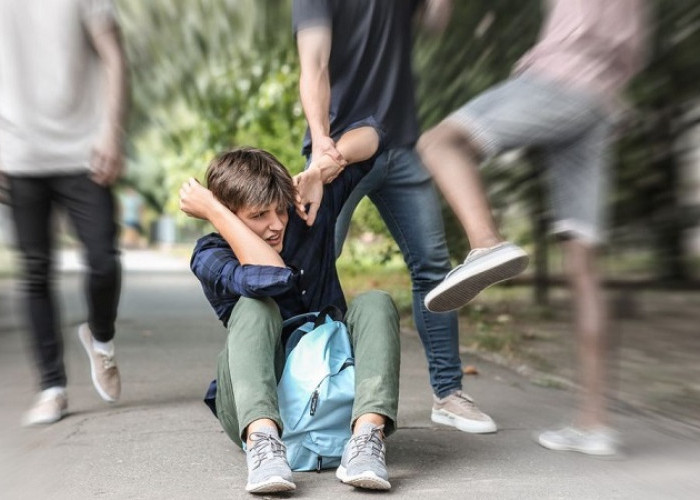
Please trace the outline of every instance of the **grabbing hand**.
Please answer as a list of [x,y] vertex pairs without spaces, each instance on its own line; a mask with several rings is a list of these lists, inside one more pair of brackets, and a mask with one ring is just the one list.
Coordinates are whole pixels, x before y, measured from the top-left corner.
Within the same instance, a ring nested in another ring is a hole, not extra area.
[[[304,220],[308,226],[312,226],[315,221],[323,196],[323,182],[320,170],[315,168],[311,168],[293,177],[293,183],[296,189],[295,206],[297,214]],[[306,208],[308,204],[308,212]]]
[[180,198],[180,209],[189,216],[201,219],[208,220],[210,211],[219,202],[210,190],[204,187],[193,177],[184,182],[179,192]]
[[347,162],[346,160],[336,147],[335,141],[330,136],[322,136],[324,137],[317,138],[312,141],[312,158],[320,158],[324,155],[329,156],[331,160],[341,168],[347,167]]

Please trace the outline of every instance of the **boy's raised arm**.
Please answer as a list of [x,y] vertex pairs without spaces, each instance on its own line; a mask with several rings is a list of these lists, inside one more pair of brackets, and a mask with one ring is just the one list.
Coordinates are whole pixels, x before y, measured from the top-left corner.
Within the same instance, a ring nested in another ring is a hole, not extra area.
[[243,223],[240,218],[219,202],[210,190],[204,187],[194,178],[190,178],[180,189],[180,209],[191,217],[207,220],[213,225],[230,246],[239,262],[244,265],[253,265],[285,267],[285,263],[277,252],[267,243]]

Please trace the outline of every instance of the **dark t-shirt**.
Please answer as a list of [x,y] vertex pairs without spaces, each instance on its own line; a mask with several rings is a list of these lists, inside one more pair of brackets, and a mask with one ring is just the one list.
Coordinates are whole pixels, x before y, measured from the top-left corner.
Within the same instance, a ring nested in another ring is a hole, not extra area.
[[[369,116],[373,117],[381,126],[386,148],[414,145],[419,133],[416,115],[411,62],[412,37],[411,32],[413,14],[421,0],[294,0],[292,19],[294,33],[309,27],[323,25],[332,28],[332,42],[329,66],[331,89],[330,122],[331,136],[335,137],[351,124]],[[308,147],[310,140],[308,132],[303,146]]]

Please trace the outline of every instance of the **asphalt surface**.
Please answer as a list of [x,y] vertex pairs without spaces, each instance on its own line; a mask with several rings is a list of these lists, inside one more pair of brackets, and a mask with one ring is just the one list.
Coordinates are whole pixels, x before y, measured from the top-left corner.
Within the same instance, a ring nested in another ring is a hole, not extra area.
[[[122,400],[114,406],[101,401],[91,385],[88,364],[75,330],[85,317],[79,275],[69,271],[59,281],[68,376],[69,416],[52,426],[24,429],[18,422],[33,398],[34,378],[21,321],[17,290],[9,279],[0,283],[0,499],[224,499],[253,497],[244,491],[246,472],[244,454],[230,442],[201,400],[224,339],[224,331],[207,304],[195,279],[181,262],[168,263],[157,257],[158,271],[150,270],[144,254],[127,261],[116,343],[123,384]],[[564,498],[569,499],[700,499],[700,435],[684,424],[637,412],[634,408],[618,406],[614,416],[625,442],[623,457],[599,459],[568,452],[552,452],[537,445],[532,438],[534,431],[567,422],[573,404],[572,394],[562,390],[536,386],[515,373],[478,359],[462,360],[478,366],[479,376],[464,377],[465,388],[498,423],[499,432],[491,435],[473,435],[430,423],[431,397],[424,354],[417,334],[409,329],[403,329],[399,431],[388,440],[388,462],[393,490],[387,493],[364,493],[337,482],[333,473],[295,473],[297,492],[282,498],[336,499],[384,496],[398,498],[442,499],[463,498],[514,499]]]

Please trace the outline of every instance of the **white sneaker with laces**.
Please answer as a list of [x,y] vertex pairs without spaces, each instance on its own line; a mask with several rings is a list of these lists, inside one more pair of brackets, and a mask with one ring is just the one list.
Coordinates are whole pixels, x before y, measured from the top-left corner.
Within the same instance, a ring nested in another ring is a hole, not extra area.
[[443,398],[438,398],[434,395],[434,402],[431,415],[431,420],[436,423],[452,426],[464,432],[473,433],[493,433],[497,431],[497,426],[491,417],[481,411],[470,396],[461,391],[457,391]]
[[120,375],[113,352],[111,355],[100,351],[94,348],[93,341],[93,336],[89,326],[85,323],[78,328],[78,336],[89,358],[91,370],[91,376],[94,387],[102,399],[109,402],[115,402],[119,399],[121,391]]
[[528,254],[518,246],[508,242],[503,242],[497,245],[486,248],[479,248],[471,250],[463,263],[450,271],[442,282],[427,294],[424,302],[427,309],[433,312],[447,312],[464,306],[479,294],[484,289],[499,282],[515,277],[526,269],[529,261]]

